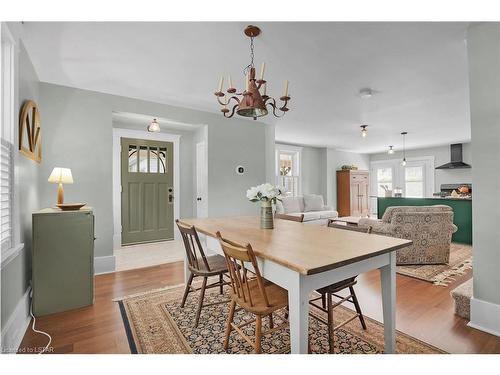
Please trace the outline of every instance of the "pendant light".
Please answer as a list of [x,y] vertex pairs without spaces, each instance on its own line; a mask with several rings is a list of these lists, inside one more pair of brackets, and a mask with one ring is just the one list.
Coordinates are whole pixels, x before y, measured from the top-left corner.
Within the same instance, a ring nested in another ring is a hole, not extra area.
[[362,130],[361,131],[361,136],[364,138],[368,137],[367,136],[367,129],[368,125],[362,125],[360,126]]
[[148,126],[147,130],[150,132],[160,132],[160,128],[159,124],[156,119],[153,119],[153,120]]
[[407,162],[406,160],[405,147],[405,137],[408,133],[405,131],[406,132],[402,132],[401,134],[403,138],[403,158],[401,164],[402,166],[406,166]]
[[392,145],[389,146],[388,154],[392,154],[390,155],[394,154],[394,150]]

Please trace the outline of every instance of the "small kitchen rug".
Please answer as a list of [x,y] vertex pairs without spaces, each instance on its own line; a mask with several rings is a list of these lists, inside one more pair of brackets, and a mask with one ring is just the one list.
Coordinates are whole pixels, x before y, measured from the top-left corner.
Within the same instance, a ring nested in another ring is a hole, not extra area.
[[397,266],[397,273],[433,283],[440,286],[448,286],[453,280],[454,282],[456,276],[463,275],[467,270],[472,269],[472,246],[464,244],[452,243],[451,245],[449,265],[419,265]]
[[[239,354],[252,353],[253,348],[242,338],[233,331],[227,352],[223,347],[224,333],[229,304],[221,304],[205,307],[202,311],[198,328],[193,327],[198,300],[194,292],[189,295],[185,307],[181,309],[180,304],[184,288],[181,286],[137,294],[118,301],[130,347],[131,353],[156,354],[206,354],[229,353]],[[384,344],[383,324],[365,316],[367,331],[363,330],[358,319],[352,321],[335,332],[335,353],[354,354],[375,354],[383,352]],[[419,354],[441,354],[445,352],[398,331],[396,337],[398,353]],[[309,332],[312,353],[328,353],[328,333],[326,325],[320,323],[315,319],[309,319]],[[286,328],[263,337],[262,348],[264,353],[289,353],[289,332]],[[340,305],[333,311],[336,326],[355,312]],[[224,295],[218,294],[218,290],[213,289],[206,292],[205,302],[209,303],[228,298],[226,289]],[[245,311],[240,310],[235,315],[235,323],[251,318]],[[253,336],[253,323],[244,328],[247,335]],[[314,314],[324,314],[319,309],[311,308]],[[265,324],[264,331],[268,328],[268,319],[264,319]]]

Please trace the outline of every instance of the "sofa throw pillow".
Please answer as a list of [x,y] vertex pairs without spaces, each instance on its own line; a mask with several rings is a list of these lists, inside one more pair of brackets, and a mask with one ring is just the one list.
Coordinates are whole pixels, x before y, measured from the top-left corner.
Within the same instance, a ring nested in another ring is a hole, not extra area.
[[310,195],[304,195],[304,204],[305,212],[312,211],[319,211],[323,210],[324,205],[323,198],[321,195],[316,195],[312,194]]
[[302,197],[284,197],[281,202],[285,214],[302,212],[301,209],[299,199],[302,199]]

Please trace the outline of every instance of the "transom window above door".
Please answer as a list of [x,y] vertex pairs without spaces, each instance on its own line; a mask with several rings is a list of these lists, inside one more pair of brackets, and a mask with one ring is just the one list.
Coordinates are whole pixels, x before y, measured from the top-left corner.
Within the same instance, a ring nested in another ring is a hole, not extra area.
[[128,154],[128,171],[132,173],[168,173],[167,164],[167,149],[162,147],[154,147],[139,145],[129,145]]

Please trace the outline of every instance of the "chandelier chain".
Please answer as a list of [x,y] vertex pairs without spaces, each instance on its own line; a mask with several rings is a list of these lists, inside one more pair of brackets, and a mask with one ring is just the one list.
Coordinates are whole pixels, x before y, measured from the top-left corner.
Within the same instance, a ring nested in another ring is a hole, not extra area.
[[250,37],[250,56],[251,62],[245,67],[243,71],[244,75],[248,75],[247,74],[249,70],[250,69],[254,67],[254,37]]

